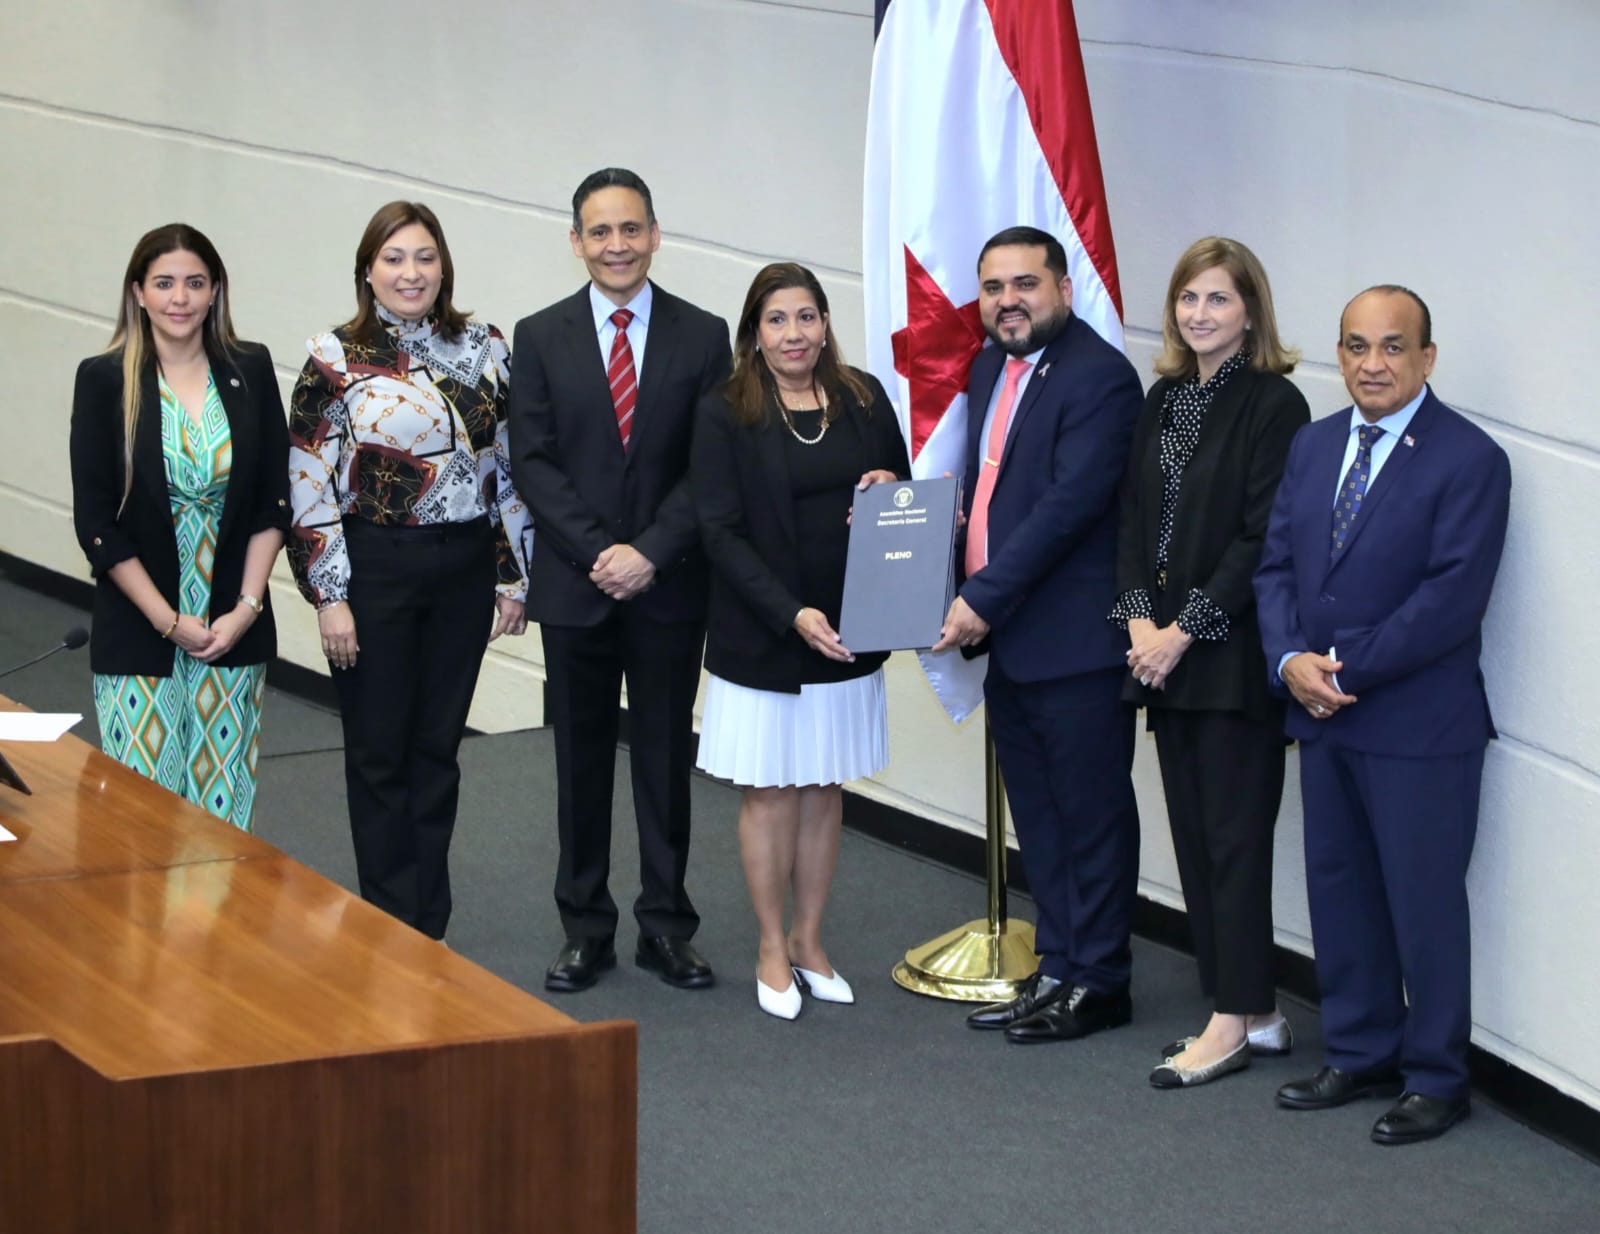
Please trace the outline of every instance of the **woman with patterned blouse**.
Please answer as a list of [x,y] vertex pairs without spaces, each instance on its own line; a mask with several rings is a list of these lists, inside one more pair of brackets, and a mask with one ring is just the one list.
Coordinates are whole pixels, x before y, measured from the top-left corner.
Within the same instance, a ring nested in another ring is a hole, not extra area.
[[454,271],[444,234],[432,210],[399,200],[377,210],[359,243],[354,270],[357,311],[352,321],[308,341],[310,355],[292,395],[290,416],[291,564],[303,595],[317,607],[320,636],[339,697],[343,723],[348,807],[362,897],[433,938],[443,938],[452,906],[447,861],[459,790],[458,751],[486,645],[501,634],[522,635],[531,521],[511,482],[507,450],[508,349],[496,327],[473,321],[452,303]]
[[1203,991],[1215,1008],[1202,1034],[1169,1044],[1149,1081],[1160,1089],[1193,1086],[1242,1069],[1254,1053],[1287,1053],[1293,1033],[1276,1006],[1271,905],[1273,837],[1284,777],[1283,702],[1271,695],[1251,590],[1270,511],[1293,436],[1310,419],[1306,400],[1287,378],[1299,356],[1280,342],[1267,277],[1256,256],[1238,241],[1210,236],[1189,247],[1173,271],[1163,317],[1163,349],[1134,440],[1122,501],[1118,566],[1119,598],[1110,618],[1130,632],[1129,674],[1123,697],[1144,707],[1155,738],[1172,836]]
[[153,229],[137,242],[123,280],[120,308],[109,350],[80,364],[74,393],[70,449],[75,530],[96,579],[90,659],[103,749],[137,771],[248,832],[252,823],[265,666],[277,650],[267,581],[288,523],[284,464],[287,448],[281,395],[267,349],[235,338],[223,263],[208,238],[184,223]]

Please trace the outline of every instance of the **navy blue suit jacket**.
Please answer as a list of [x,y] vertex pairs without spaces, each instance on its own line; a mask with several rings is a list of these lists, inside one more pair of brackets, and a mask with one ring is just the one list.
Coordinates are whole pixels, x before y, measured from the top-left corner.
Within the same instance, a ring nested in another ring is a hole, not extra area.
[[[1063,333],[1044,349],[1013,414],[988,512],[988,565],[961,585],[960,596],[992,627],[987,646],[996,667],[1013,682],[1042,681],[1126,665],[1127,635],[1105,619],[1116,597],[1117,496],[1144,399],[1139,380],[1128,359],[1074,314]],[[968,515],[980,463],[985,410],[1004,369],[1005,352],[990,345],[975,358],[969,378],[967,480],[964,502]],[[964,557],[964,532],[957,560]]]
[[1338,652],[1340,686],[1359,700],[1324,721],[1312,719],[1299,704],[1290,704],[1286,732],[1303,743],[1325,738],[1364,752],[1416,757],[1468,753],[1495,736],[1480,665],[1481,631],[1507,529],[1511,476],[1507,455],[1488,435],[1429,392],[1370,487],[1338,562],[1330,565],[1333,506],[1350,425],[1349,408],[1302,428],[1291,447],[1254,584],[1269,675],[1278,691],[1277,664],[1290,651]]

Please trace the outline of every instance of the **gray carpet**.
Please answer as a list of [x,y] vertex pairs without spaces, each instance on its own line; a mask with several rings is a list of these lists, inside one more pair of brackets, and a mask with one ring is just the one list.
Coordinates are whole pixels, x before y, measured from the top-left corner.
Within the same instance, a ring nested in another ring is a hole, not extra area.
[[[1190,959],[1154,944],[1136,944],[1134,1025],[1081,1042],[1021,1048],[963,1028],[961,1008],[903,993],[886,976],[906,948],[983,912],[982,883],[847,832],[829,916],[830,955],[858,992],[853,1008],[810,1003],[794,1024],[760,1014],[752,991],[755,935],[738,868],[733,790],[700,778],[694,783],[695,835],[690,888],[704,920],[697,942],[720,974],[710,991],[675,991],[631,965],[632,922],[617,937],[624,963],[590,992],[546,996],[539,978],[562,938],[550,896],[554,857],[553,748],[546,731],[469,738],[463,747],[464,788],[452,867],[457,905],[449,942],[468,957],[583,1020],[630,1018],[640,1023],[639,1214],[645,1234],[735,1234],[831,1231],[1262,1231],[1600,1231],[1600,1169],[1478,1101],[1472,1119],[1439,1142],[1402,1149],[1380,1149],[1365,1138],[1381,1102],[1308,1115],[1273,1108],[1274,1087],[1318,1065],[1315,1013],[1286,1001],[1300,1041],[1291,1058],[1259,1060],[1248,1072],[1191,1092],[1155,1092],[1144,1081],[1159,1046],[1204,1021]],[[274,690],[266,706],[258,833],[348,887],[352,884],[336,716]],[[0,668],[27,656],[84,615],[0,580]],[[63,655],[0,683],[1,691],[43,710],[83,710],[82,737],[94,740],[86,652]],[[625,907],[637,883],[631,809],[619,794],[612,888]],[[626,751],[619,753],[618,784],[626,785]]]

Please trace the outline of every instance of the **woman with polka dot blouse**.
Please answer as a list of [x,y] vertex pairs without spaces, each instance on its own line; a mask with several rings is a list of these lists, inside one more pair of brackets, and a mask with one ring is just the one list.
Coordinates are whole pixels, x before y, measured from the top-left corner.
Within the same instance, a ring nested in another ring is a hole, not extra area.
[[1135,438],[1122,500],[1118,569],[1119,598],[1109,618],[1129,631],[1127,699],[1145,707],[1157,750],[1175,850],[1203,991],[1214,1007],[1201,1034],[1169,1044],[1149,1080],[1157,1087],[1181,1089],[1247,1068],[1254,1053],[1287,1053],[1293,1036],[1275,1003],[1271,906],[1273,834],[1284,778],[1283,704],[1271,695],[1254,609],[1252,579],[1292,437],[1310,419],[1306,400],[1287,378],[1299,356],[1279,341],[1266,273],[1252,251],[1234,240],[1210,236],[1190,246],[1172,272],[1163,318],[1163,349]]

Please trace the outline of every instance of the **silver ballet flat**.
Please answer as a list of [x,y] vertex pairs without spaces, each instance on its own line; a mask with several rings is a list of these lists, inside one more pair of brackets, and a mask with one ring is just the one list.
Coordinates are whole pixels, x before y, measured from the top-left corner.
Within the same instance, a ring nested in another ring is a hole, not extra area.
[[1151,1085],[1159,1089],[1173,1089],[1201,1085],[1249,1067],[1251,1062],[1251,1049],[1248,1038],[1226,1055],[1210,1064],[1195,1068],[1184,1066],[1176,1062],[1175,1058],[1169,1058],[1150,1073],[1149,1080]]
[[[1281,1056],[1291,1053],[1294,1039],[1291,1025],[1285,1017],[1280,1017],[1277,1021],[1249,1032],[1247,1039],[1251,1054],[1265,1056]],[[1170,1058],[1182,1053],[1198,1038],[1193,1035],[1168,1043],[1161,1052],[1163,1058]]]

